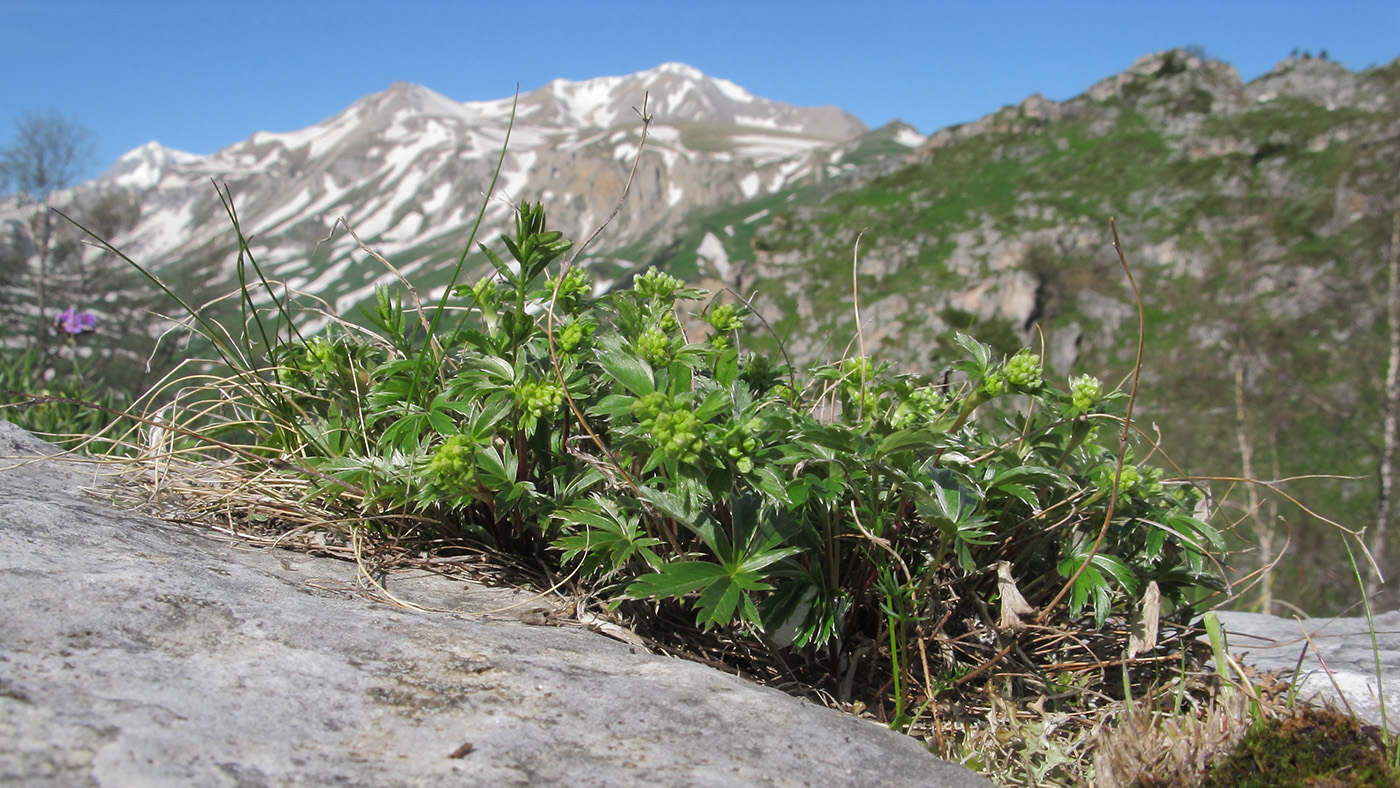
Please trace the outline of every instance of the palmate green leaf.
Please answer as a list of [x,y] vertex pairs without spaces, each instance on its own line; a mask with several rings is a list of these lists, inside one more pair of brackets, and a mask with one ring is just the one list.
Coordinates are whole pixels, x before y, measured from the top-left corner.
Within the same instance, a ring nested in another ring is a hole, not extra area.
[[808,570],[794,572],[793,579],[782,582],[759,606],[765,632],[781,645],[790,644],[798,648],[824,646],[833,638],[844,621],[851,604],[851,596],[843,589],[826,589],[819,571]]
[[[774,518],[786,516],[784,511],[765,506],[756,495],[738,496],[729,503],[732,536],[706,513],[688,524],[712,552],[716,561],[684,561],[661,566],[657,574],[638,579],[628,589],[628,596],[679,597],[700,591],[695,603],[698,623],[705,627],[733,623],[736,613],[741,623],[760,625],[760,616],[749,592],[771,590],[765,572],[776,563],[799,552],[796,548],[780,547],[782,536]],[[677,499],[665,503],[678,514],[685,513]],[[670,494],[661,494],[657,498],[664,499]]]
[[1165,528],[1157,527],[1154,526],[1146,536],[1144,542],[1144,556],[1151,560],[1157,559],[1162,553],[1162,549],[1165,543],[1168,532]]
[[493,383],[500,385],[509,385],[515,381],[515,370],[508,360],[492,355],[480,354],[473,354],[464,360],[464,368],[481,373]]
[[[1078,616],[1087,602],[1092,599],[1094,607],[1095,626],[1100,628],[1111,611],[1113,595],[1109,577],[1129,594],[1135,593],[1137,585],[1136,579],[1130,567],[1120,559],[1100,552],[1094,555],[1071,587],[1070,610],[1072,616]],[[1073,576],[1089,555],[1090,544],[1081,544],[1074,554],[1060,561],[1056,569],[1063,578],[1067,579]]]
[[956,368],[967,370],[975,376],[985,372],[991,363],[991,347],[966,334],[960,332],[955,335],[955,341],[971,358],[970,362],[966,361],[955,364]]
[[507,469],[508,458],[503,456],[496,446],[483,448],[476,453],[478,475],[483,484],[492,489],[501,489],[514,482],[513,473]]
[[738,374],[738,365],[739,357],[737,349],[731,347],[717,353],[714,362],[714,378],[721,386],[731,386]]
[[1071,482],[1068,476],[1061,472],[1048,467],[1032,465],[1021,465],[1002,469],[986,482],[984,488],[989,496],[992,492],[999,492],[1016,498],[1027,504],[1033,510],[1038,511],[1040,505],[1036,490],[1067,488]]
[[650,486],[645,486],[640,489],[643,498],[652,506],[667,517],[690,526],[702,517],[702,513],[693,503],[693,499],[689,502],[680,496],[659,488]]
[[588,416],[606,416],[613,420],[631,414],[633,405],[638,401],[635,397],[619,394],[609,394],[601,399],[588,410]]
[[[746,474],[746,478],[761,492],[773,499],[789,506],[802,503],[794,500],[789,494],[789,488],[773,468],[767,465],[756,465],[750,474]],[[804,495],[806,491],[805,485],[803,491]]]
[[712,625],[724,625],[733,621],[735,612],[741,605],[740,620],[745,623],[760,624],[761,620],[756,607],[747,592],[751,590],[766,590],[772,588],[763,582],[747,586],[742,582],[742,578],[722,578],[705,589],[696,601],[697,621],[706,630]]
[[698,624],[707,629],[715,625],[727,625],[733,622],[735,611],[739,612],[739,621],[756,625],[762,623],[757,609],[748,592],[770,590],[772,586],[748,572],[734,572],[721,565],[706,561],[683,561],[662,565],[657,573],[644,576],[630,584],[625,595],[631,598],[680,598],[699,590],[700,594],[695,603]]
[[961,527],[963,523],[972,523],[982,498],[977,490],[957,474],[946,468],[933,468],[929,474],[928,497],[919,497],[917,505],[922,515],[945,529]]
[[707,587],[720,579],[728,577],[728,572],[723,566],[707,561],[680,561],[666,564],[659,568],[657,573],[646,575],[636,580],[628,587],[627,595],[635,599],[680,597]]
[[421,438],[430,426],[429,414],[410,406],[405,414],[393,422],[379,437],[376,443],[381,452],[395,451],[410,453],[419,445]]
[[607,374],[634,395],[640,397],[655,391],[656,387],[653,370],[648,363],[629,352],[615,346],[602,349],[596,355],[597,362]]
[[706,422],[727,411],[731,408],[732,402],[728,389],[717,388],[710,391],[704,400],[695,410],[695,416],[702,422]]
[[402,305],[402,292],[396,292],[397,302],[391,301],[388,289],[381,285],[375,285],[375,305],[373,310],[361,306],[357,308],[370,323],[380,330],[385,339],[401,352],[408,352],[411,344],[408,339],[405,314]]
[[496,391],[479,403],[480,410],[471,417],[467,430],[476,443],[485,444],[496,434],[501,431],[502,423],[513,407],[513,400],[510,394],[504,391]]
[[889,434],[878,443],[872,455],[874,459],[883,459],[893,454],[905,451],[932,450],[937,448],[936,435],[932,432],[923,428],[908,428]]
[[601,567],[608,575],[623,568],[635,557],[640,558],[652,567],[660,566],[663,562],[652,548],[663,544],[660,540],[646,535],[636,514],[624,511],[613,501],[597,496],[582,506],[565,508],[555,513],[554,517],[567,526],[582,528],[583,533],[574,533],[557,539],[554,546],[562,550],[565,562],[577,556],[583,556],[582,572],[591,576]]
[[439,393],[432,401],[426,415],[428,421],[435,431],[444,436],[448,436],[458,433],[457,425],[450,415],[444,411],[451,410],[448,406],[452,403],[446,393]]
[[1162,520],[1162,525],[1179,538],[1183,544],[1190,545],[1201,552],[1219,552],[1224,550],[1226,545],[1223,535],[1216,529],[1194,517],[1183,513],[1168,513]]
[[800,441],[807,445],[827,449],[836,456],[863,453],[864,444],[854,432],[842,425],[832,424],[828,425],[813,423],[807,423],[802,426]]

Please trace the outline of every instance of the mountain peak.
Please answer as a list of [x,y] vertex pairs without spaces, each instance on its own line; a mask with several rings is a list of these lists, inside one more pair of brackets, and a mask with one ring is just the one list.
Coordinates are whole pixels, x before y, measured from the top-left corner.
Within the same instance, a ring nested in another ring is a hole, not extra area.
[[835,107],[805,108],[760,98],[727,79],[709,76],[698,69],[680,62],[665,62],[655,67],[628,75],[602,77],[576,82],[558,78],[522,99],[545,106],[530,120],[605,129],[634,119],[633,107],[640,109],[644,95],[649,97],[648,111],[659,122],[713,122],[811,135],[836,141],[849,140],[868,130],[859,119]]
[[155,186],[160,180],[165,169],[171,165],[186,165],[203,158],[198,155],[166,147],[153,140],[142,145],[121,156],[114,165],[105,172],[98,176],[97,180],[108,183],[137,188],[149,188]]
[[649,74],[673,74],[687,78],[697,80],[708,79],[707,75],[698,69],[680,62],[670,61],[662,64],[648,71],[639,73],[637,77]]
[[378,112],[407,110],[416,114],[454,117],[466,115],[470,105],[459,102],[420,84],[402,81],[396,81],[385,90],[362,99],[361,102],[372,103]]

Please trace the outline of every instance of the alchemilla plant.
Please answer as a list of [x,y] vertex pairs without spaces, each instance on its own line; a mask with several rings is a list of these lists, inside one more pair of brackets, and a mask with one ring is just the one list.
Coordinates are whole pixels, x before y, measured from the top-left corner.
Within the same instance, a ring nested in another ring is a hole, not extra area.
[[[482,246],[494,270],[480,281],[455,286],[432,316],[381,289],[366,318],[375,333],[346,328],[302,338],[284,301],[268,326],[251,310],[265,364],[249,342],[220,406],[206,404],[216,428],[307,476],[313,497],[354,507],[365,526],[398,539],[418,535],[548,562],[618,608],[677,607],[690,610],[696,625],[762,643],[813,684],[847,700],[856,671],[894,699],[885,719],[906,726],[930,693],[1006,656],[996,637],[1017,637],[997,615],[1018,594],[1022,624],[1122,627],[1153,588],[1171,615],[1220,586],[1221,535],[1195,515],[1201,493],[1120,451],[1125,395],[1083,374],[1058,385],[1029,348],[1002,358],[968,335],[957,339],[966,356],[938,381],[898,374],[868,357],[851,357],[801,373],[744,350],[749,312],[653,269],[598,299],[588,273],[563,261],[572,244],[547,227],[541,205],[520,208],[513,235],[499,239],[509,260]],[[997,581],[1001,566],[1009,566],[1013,589]]]

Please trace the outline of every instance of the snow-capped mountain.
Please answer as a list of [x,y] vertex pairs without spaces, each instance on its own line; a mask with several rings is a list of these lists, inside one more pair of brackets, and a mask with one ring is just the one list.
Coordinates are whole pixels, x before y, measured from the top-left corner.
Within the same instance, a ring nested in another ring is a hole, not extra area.
[[[504,146],[507,151],[477,240],[493,242],[521,201],[544,200],[553,226],[573,238],[585,238],[611,211],[621,193],[641,141],[643,100],[652,124],[627,204],[591,253],[600,278],[636,266],[685,216],[706,207],[753,199],[843,171],[842,146],[867,131],[858,119],[834,107],[800,108],[753,96],[738,85],[674,62],[637,74],[572,82],[561,79],[518,97],[460,103],[419,85],[398,83],[311,127],[287,133],[260,133],[209,156],[197,156],[150,143],[125,155],[108,172],[74,192],[125,193],[140,215],[112,241],[127,254],[152,270],[201,271],[194,279],[216,295],[234,287],[235,237],[214,184],[229,186],[243,233],[252,238],[251,252],[269,274],[293,289],[321,297],[335,313],[345,314],[397,275],[362,250],[339,219],[425,293],[442,286],[461,255]],[[903,142],[911,148],[923,139],[914,133]]]

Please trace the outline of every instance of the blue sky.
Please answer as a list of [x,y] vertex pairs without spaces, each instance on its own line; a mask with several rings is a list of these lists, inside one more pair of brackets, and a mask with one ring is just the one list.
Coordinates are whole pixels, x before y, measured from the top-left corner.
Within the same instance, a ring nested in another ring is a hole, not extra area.
[[665,0],[590,2],[403,0],[388,2],[293,0],[0,0],[0,146],[8,145],[21,112],[51,107],[87,125],[97,142],[93,176],[123,153],[151,140],[194,153],[210,153],[261,131],[290,131],[311,125],[397,80],[417,82],[460,101],[493,99],[536,88],[557,77],[577,79],[637,72],[667,61],[680,61],[742,85],[756,95],[800,105],[837,104],[875,127],[898,117],[926,133],[976,118],[1037,91],[1057,100],[1069,98],[1149,52],[1193,44],[1234,65],[1246,80],[1259,76],[1296,48],[1320,52],[1353,68],[1384,64],[1400,56],[1400,3],[1395,0],[1099,2],[874,2],[861,5],[818,0],[678,3]]

